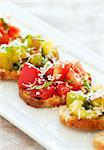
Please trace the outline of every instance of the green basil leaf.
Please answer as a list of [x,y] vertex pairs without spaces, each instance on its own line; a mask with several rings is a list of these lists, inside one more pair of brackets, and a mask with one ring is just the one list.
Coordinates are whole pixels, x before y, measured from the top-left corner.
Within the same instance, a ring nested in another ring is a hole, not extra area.
[[69,83],[73,83],[73,81],[72,80],[68,80]]
[[9,27],[7,23],[5,22],[4,18],[0,18],[1,21],[3,25],[4,29],[6,29],[6,31]]
[[46,88],[51,85],[52,85],[52,82],[46,82],[42,85],[37,86],[39,85],[36,86],[36,85],[32,87],[31,86],[31,90],[35,89],[38,90],[45,88]]
[[41,86],[33,86],[33,89],[39,90],[43,88],[43,85],[39,85]]
[[91,87],[89,83],[88,83],[86,79],[84,79],[83,82],[85,87],[88,92],[90,92]]
[[52,85],[52,82],[45,82],[43,86],[43,88],[47,88],[48,86]]

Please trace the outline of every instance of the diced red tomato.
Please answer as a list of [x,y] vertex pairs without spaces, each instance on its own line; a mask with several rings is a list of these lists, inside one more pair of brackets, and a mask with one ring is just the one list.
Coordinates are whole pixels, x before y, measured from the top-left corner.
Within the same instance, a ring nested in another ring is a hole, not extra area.
[[46,76],[51,75],[52,76],[53,75],[54,67],[53,66],[50,68],[49,69],[45,74]]
[[62,97],[65,96],[66,96],[67,92],[71,91],[70,90],[70,87],[68,87],[68,83],[66,82],[61,82],[63,83],[59,83],[56,87],[56,94]]
[[17,27],[9,25],[10,24],[7,24],[3,18],[0,18],[0,45],[3,44],[7,44],[13,40],[14,39],[18,37],[20,33],[20,31]]
[[3,35],[4,33],[3,27],[2,29],[0,26],[0,34]]
[[92,79],[90,74],[88,74],[88,79],[91,84],[92,80]]
[[64,67],[62,67],[62,64],[58,64],[54,66],[53,66],[47,71],[45,75],[47,76],[50,75],[55,78],[54,79],[54,80],[58,80],[63,81],[66,73],[66,71]]
[[53,76],[55,79],[56,80],[63,80],[63,76],[64,76],[62,68],[62,66],[63,65],[59,64],[55,66],[54,67]]
[[20,31],[19,29],[13,26],[10,26],[8,31],[8,35],[13,38],[15,38],[19,35]]
[[9,40],[9,36],[5,34],[5,35],[0,36],[0,44],[8,44]]
[[80,62],[78,61],[74,64],[73,69],[75,72],[80,74],[81,76],[81,74],[84,75],[86,74],[86,72],[83,68]]
[[71,63],[67,63],[66,65],[65,63],[65,68],[66,74],[68,72],[71,67],[72,69],[73,64]]
[[40,70],[28,63],[25,63],[23,68],[22,68],[18,83],[20,88],[22,88],[26,89],[27,88],[26,84],[27,85],[30,83],[34,83],[35,80],[39,78],[39,74],[41,73]]
[[55,89],[54,85],[49,86],[48,88],[44,88],[39,90],[32,90],[31,92],[31,96],[35,98],[44,100],[49,98],[52,97],[55,93]]
[[80,74],[78,74],[72,70],[70,69],[66,76],[66,80],[70,82],[68,83],[73,86],[73,90],[80,90],[81,88],[81,77],[78,75]]
[[2,22],[0,18],[0,28],[2,26]]

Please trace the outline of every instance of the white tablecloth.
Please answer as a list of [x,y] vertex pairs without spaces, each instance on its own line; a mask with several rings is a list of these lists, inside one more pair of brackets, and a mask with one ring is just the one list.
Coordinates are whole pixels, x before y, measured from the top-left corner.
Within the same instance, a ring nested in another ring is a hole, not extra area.
[[[75,36],[76,39],[81,42],[86,46],[90,48],[100,54],[104,54],[104,3],[102,2],[91,2],[87,3],[83,2],[64,2],[60,0],[52,2],[52,0],[44,1],[45,2],[40,1],[30,2],[31,1],[26,2],[26,0],[24,2],[23,0],[18,2],[14,0],[14,3],[19,6],[24,7],[30,11],[35,15],[36,15],[42,19],[53,25],[59,29],[70,35]],[[0,150],[43,150],[44,148],[30,138],[18,129],[12,125],[7,121],[1,117],[0,118]]]

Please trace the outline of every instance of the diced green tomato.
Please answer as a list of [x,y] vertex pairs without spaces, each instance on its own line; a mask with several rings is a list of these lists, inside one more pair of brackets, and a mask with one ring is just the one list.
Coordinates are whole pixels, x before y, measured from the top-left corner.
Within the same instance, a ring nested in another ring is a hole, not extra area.
[[26,42],[27,47],[33,47],[33,36],[31,35],[27,35],[24,42]]
[[103,107],[104,109],[104,98],[98,98],[96,99],[91,101],[91,102],[93,105],[94,106]]
[[90,118],[89,119],[93,118],[97,118],[99,115],[99,113],[97,111],[93,110],[89,109],[91,110],[87,110],[82,106],[84,102],[79,100],[80,101],[76,100],[74,102],[70,104],[68,108],[70,112],[70,114],[77,116],[79,119],[84,119],[88,118],[86,119]]
[[30,63],[31,63],[36,66],[41,66],[42,62],[42,57],[41,53],[38,53],[34,55],[32,59],[31,57]]
[[28,48],[32,48],[33,46],[37,51],[39,49],[40,45],[40,40],[36,39],[34,39],[36,38],[31,35],[28,35],[25,39],[26,44]]
[[7,70],[12,70],[13,66],[11,60],[9,58],[7,53],[5,52],[0,52],[0,68],[3,68]]
[[52,51],[53,47],[53,43],[50,41],[46,41],[42,42],[43,55],[47,55]]
[[85,101],[85,97],[83,93],[81,92],[83,91],[71,91],[67,93],[66,98],[66,103],[68,107],[72,102],[76,100]]
[[15,63],[20,60],[26,58],[26,48],[23,46],[9,46],[11,47],[7,47],[6,51],[7,50],[8,57],[11,58],[13,64],[14,63]]

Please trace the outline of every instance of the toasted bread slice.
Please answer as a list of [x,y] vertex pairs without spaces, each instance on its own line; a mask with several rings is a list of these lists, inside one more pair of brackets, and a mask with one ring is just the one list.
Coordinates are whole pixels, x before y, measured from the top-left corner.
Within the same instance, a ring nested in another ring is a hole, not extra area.
[[85,130],[89,131],[104,130],[104,116],[100,117],[96,119],[78,119],[76,116],[70,115],[69,116],[69,112],[66,106],[62,106],[60,109],[59,113],[60,115],[60,121],[65,125],[72,128],[76,128]]
[[29,105],[33,107],[40,108],[49,107],[53,107],[57,106],[57,107],[61,105],[64,105],[65,104],[65,100],[64,99],[60,99],[62,98],[58,96],[54,96],[44,100],[40,100],[32,97],[31,96],[29,91],[23,89],[19,89],[19,94],[22,99]]
[[3,80],[18,80],[19,76],[19,73],[16,71],[9,71],[2,69],[0,69],[0,79]]
[[97,150],[104,150],[104,132],[101,132],[97,133],[94,137],[94,141],[93,139],[94,146],[96,149]]

